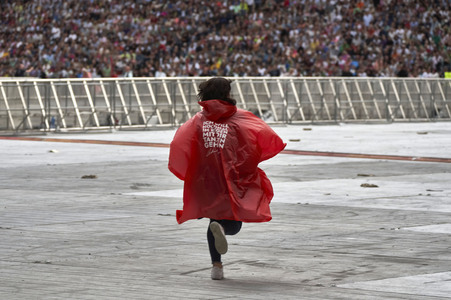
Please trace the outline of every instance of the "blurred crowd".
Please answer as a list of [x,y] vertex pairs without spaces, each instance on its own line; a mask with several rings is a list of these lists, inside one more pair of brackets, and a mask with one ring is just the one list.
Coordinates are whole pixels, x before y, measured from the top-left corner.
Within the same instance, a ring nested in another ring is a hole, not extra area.
[[0,5],[0,76],[26,76],[44,78],[62,78],[196,76],[319,76],[440,77],[451,68],[451,0],[372,0],[247,0],[243,1],[157,0],[1,0]]

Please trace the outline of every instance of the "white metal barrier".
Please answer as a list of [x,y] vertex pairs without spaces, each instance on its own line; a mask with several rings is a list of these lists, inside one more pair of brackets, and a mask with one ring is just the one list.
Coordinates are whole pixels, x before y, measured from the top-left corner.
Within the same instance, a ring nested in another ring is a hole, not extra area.
[[[168,126],[178,126],[194,115],[200,108],[197,102],[198,84],[208,78],[202,77],[168,77],[166,78],[113,78],[79,79],[32,79],[22,78],[0,79],[0,130],[9,131],[44,130],[84,130],[109,127],[122,128]],[[269,123],[316,123],[327,122],[378,121],[389,122],[402,120],[411,121],[451,120],[451,80],[446,79],[392,78],[270,77],[240,77],[232,79],[232,95],[238,102],[237,106],[251,111]]]

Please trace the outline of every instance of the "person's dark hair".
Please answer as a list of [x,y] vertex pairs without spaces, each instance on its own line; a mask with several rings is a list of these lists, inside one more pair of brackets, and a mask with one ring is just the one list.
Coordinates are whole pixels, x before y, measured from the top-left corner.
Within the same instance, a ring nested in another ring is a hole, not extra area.
[[206,101],[216,99],[226,101],[236,106],[236,100],[230,97],[231,87],[231,81],[227,79],[220,77],[215,77],[203,82],[199,86],[198,96],[201,101]]

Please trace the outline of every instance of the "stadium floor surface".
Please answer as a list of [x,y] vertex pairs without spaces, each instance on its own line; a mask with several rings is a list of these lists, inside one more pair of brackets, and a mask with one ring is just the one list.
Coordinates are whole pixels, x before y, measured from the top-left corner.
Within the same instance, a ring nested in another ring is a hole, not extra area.
[[273,128],[288,144],[285,152],[261,164],[274,186],[275,196],[271,205],[273,221],[261,224],[244,224],[240,233],[229,238],[229,251],[224,257],[225,281],[210,280],[210,266],[206,236],[208,220],[189,221],[179,226],[175,220],[175,209],[181,209],[182,183],[167,170],[168,147],[175,130],[123,131],[104,133],[67,133],[0,138],[0,237],[0,299],[451,299],[451,163],[451,123],[403,123],[367,125],[279,126]]

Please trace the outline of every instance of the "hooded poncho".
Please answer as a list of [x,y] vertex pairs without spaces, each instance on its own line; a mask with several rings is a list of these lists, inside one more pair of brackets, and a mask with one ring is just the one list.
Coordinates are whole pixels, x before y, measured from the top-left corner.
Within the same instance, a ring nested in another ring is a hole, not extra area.
[[266,222],[272,220],[269,203],[273,197],[273,188],[264,171],[257,167],[259,163],[274,156],[284,149],[286,145],[281,139],[265,122],[248,111],[240,109],[226,101],[218,100],[210,100],[199,102],[203,109],[178,129],[170,146],[169,165],[169,170],[180,179],[184,181],[183,210],[177,210],[176,214],[177,222],[182,223],[188,220],[205,217],[219,220],[224,219],[248,222]]

